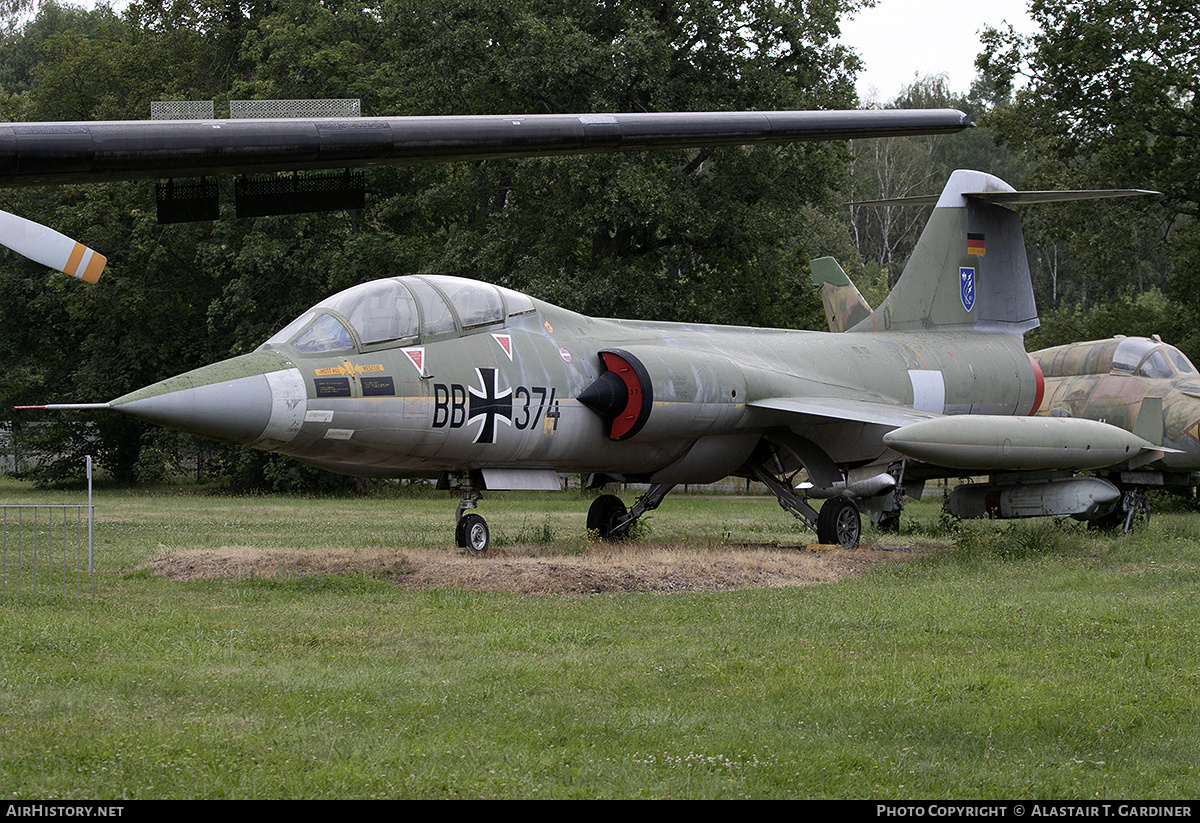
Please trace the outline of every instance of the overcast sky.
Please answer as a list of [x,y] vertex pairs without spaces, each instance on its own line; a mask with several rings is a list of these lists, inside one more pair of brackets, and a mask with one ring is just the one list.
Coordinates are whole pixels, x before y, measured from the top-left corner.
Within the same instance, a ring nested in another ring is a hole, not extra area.
[[978,34],[986,25],[1001,28],[1009,22],[1021,33],[1028,34],[1037,30],[1026,14],[1027,0],[878,0],[877,6],[859,12],[855,17],[842,22],[842,41],[855,49],[865,63],[865,70],[858,76],[858,92],[863,101],[885,103],[892,100],[917,77],[946,73],[951,92],[966,93],[975,77],[974,59],[982,49]]

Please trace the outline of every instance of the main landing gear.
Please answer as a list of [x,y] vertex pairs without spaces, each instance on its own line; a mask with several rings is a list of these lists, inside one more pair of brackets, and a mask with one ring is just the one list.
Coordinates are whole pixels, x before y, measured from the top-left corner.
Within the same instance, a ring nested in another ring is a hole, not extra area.
[[[847,497],[835,497],[827,499],[818,511],[793,490],[793,478],[781,479],[761,465],[752,465],[751,470],[776,496],[783,508],[816,532],[819,543],[850,549],[858,546],[861,538],[861,513],[855,500]],[[600,495],[588,509],[587,530],[604,541],[616,542],[628,539],[631,528],[642,515],[658,506],[674,485],[658,484],[653,486],[627,511],[619,498],[610,494]]]
[[638,498],[633,507],[627,510],[619,498],[611,494],[600,495],[590,506],[587,518],[587,531],[605,542],[619,542],[628,539],[632,527],[643,514],[658,507],[669,491],[674,488],[676,484],[655,484],[650,486],[647,492]]
[[[849,549],[858,546],[861,536],[861,514],[856,501],[848,497],[832,497],[826,500],[818,512],[794,488],[795,475],[782,477],[768,467],[764,461],[748,463],[746,468],[775,494],[781,507],[815,531],[819,542]],[[617,542],[628,539],[632,529],[640,517],[659,506],[675,484],[654,484],[628,509],[616,495],[605,494],[598,497],[590,506],[587,517],[587,531],[602,541]],[[479,488],[468,475],[452,475],[439,482],[441,488],[460,492],[461,497],[456,514],[455,542],[457,546],[479,556],[487,554],[490,548],[490,531],[484,518],[474,511],[481,496]]]
[[853,499],[839,497],[827,499],[820,509],[817,520],[817,531],[819,544],[838,545],[844,548],[855,548],[861,539],[861,516],[857,505]]
[[1111,530],[1119,529],[1125,534],[1144,527],[1150,522],[1150,508],[1148,494],[1145,488],[1123,487],[1120,500],[1111,513],[1092,521],[1096,528]]
[[787,477],[779,476],[767,466],[768,460],[757,460],[746,465],[750,472],[776,496],[780,506],[786,511],[815,531],[819,544],[836,545],[848,550],[857,547],[861,537],[861,515],[856,501],[847,497],[831,497],[824,502],[819,512],[810,505],[807,499],[797,494],[795,490],[795,473]]

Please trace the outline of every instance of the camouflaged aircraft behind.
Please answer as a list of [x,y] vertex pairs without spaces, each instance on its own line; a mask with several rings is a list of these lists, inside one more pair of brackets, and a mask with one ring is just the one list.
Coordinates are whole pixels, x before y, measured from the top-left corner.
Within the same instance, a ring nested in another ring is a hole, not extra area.
[[1163,457],[1134,471],[1105,472],[1103,476],[1122,492],[1121,503],[1107,519],[1129,523],[1135,517],[1149,514],[1147,491],[1157,488],[1177,492],[1190,492],[1200,481],[1200,372],[1182,352],[1156,338],[1118,336],[1110,339],[1075,343],[1032,352],[1045,377],[1046,392],[1038,414],[1099,420],[1136,433],[1149,441],[1169,447]]
[[[1189,494],[1200,482],[1200,373],[1182,352],[1156,338],[1122,337],[1070,344],[1031,352],[1045,379],[1045,392],[1036,415],[1057,418],[1082,418],[1116,426],[1162,448],[1160,458],[1142,464],[1099,468],[1084,478],[1075,473],[999,472],[985,484],[977,483],[958,487],[950,498],[951,512],[964,517],[1070,516],[1128,530],[1137,520],[1149,517],[1148,491],[1154,488]],[[824,257],[812,263],[813,282],[819,285],[831,331],[842,331],[869,316],[872,310],[834,260]],[[925,480],[967,474],[919,462],[893,470],[918,495]],[[895,502],[885,518],[895,519],[903,505]]]
[[[487,523],[473,510],[482,489],[558,489],[560,473],[589,473],[595,486],[620,480],[651,484],[630,510],[614,495],[599,496],[588,512],[588,527],[606,538],[621,538],[678,483],[709,483],[731,474],[761,480],[774,492],[783,508],[817,531],[820,542],[854,546],[860,535],[860,505],[878,517],[896,482],[890,470],[903,457],[942,456],[962,467],[1081,470],[1134,464],[1162,456],[1152,443],[1113,426],[1088,420],[1031,418],[1045,390],[1041,373],[1022,346],[1022,334],[1037,322],[1019,222],[1003,204],[1024,195],[988,174],[960,170],[949,179],[904,274],[867,329],[852,335],[591,318],[488,283],[428,275],[388,278],[353,287],[318,304],[251,353],[156,383],[110,402],[37,407],[106,409],[192,433],[283,454],[336,472],[375,477],[429,476],[460,495],[455,542],[483,554],[490,544]],[[177,131],[155,125],[137,163],[138,135],[106,124],[58,126],[9,124],[12,139],[0,141],[0,175],[25,168],[28,182],[63,182],[50,160],[76,156],[81,179],[112,179],[250,168],[399,162],[792,140],[956,130],[966,123],[961,113],[821,112],[814,124],[787,113],[568,116],[553,118],[453,118],[436,126],[424,117],[405,138],[394,119],[374,125],[314,123],[256,126],[258,138],[219,143],[244,127],[202,122]],[[326,154],[293,146],[297,132],[306,139],[337,138]],[[434,157],[410,153],[410,143],[433,133]],[[281,151],[261,159],[254,147],[278,133]],[[803,468],[815,490],[797,494],[795,479]],[[48,230],[33,228],[35,252]],[[819,513],[808,499],[824,498]]]

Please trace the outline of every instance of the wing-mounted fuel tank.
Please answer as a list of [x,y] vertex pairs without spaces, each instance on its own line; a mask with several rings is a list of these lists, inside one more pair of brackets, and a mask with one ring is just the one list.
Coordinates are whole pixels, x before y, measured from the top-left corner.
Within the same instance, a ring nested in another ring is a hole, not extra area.
[[578,400],[609,423],[609,438],[616,441],[697,437],[735,425],[745,413],[746,382],[742,373],[728,358],[712,356],[698,351],[657,346],[639,346],[600,351],[602,374],[578,396]]
[[1099,519],[1112,512],[1121,498],[1121,491],[1106,479],[1095,477],[1063,477],[1053,479],[1024,482],[969,484],[957,486],[948,499],[948,510],[954,516],[966,519],[1005,519],[1048,516],[1060,518],[1069,517],[1083,521]]

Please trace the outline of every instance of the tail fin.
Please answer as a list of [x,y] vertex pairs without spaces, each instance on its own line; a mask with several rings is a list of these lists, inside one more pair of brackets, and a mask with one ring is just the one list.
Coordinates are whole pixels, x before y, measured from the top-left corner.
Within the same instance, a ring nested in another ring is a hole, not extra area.
[[[1002,332],[1020,335],[1039,325],[1019,218],[1013,211],[989,201],[994,194],[1017,194],[1012,187],[995,177],[978,171],[955,171],[938,198],[932,214],[898,282],[873,316],[855,325],[850,331],[895,331],[940,330]],[[909,200],[909,204],[927,204],[929,200]]]
[[865,300],[841,267],[833,257],[824,257],[810,261],[810,270],[814,286],[818,286],[830,331],[835,333],[842,332],[869,318],[872,312],[870,306]]
[[1153,194],[1157,192],[1128,189],[1080,191],[1017,191],[1003,181],[981,171],[955,170],[939,197],[874,202],[936,206],[902,275],[888,297],[872,315],[853,326],[849,331],[898,331],[933,330],[1001,332],[1019,335],[1039,325],[1019,217],[1005,206]]

